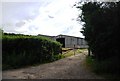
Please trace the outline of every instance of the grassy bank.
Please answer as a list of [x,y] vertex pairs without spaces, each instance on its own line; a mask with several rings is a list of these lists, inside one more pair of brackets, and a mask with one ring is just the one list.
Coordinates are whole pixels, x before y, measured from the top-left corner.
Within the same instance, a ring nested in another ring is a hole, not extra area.
[[102,76],[106,78],[107,79],[120,79],[120,70],[119,59],[116,57],[111,58],[106,60],[100,61],[96,61],[98,60],[92,59],[94,58],[90,56],[88,57],[87,55],[86,60],[86,64],[89,69],[97,74]]
[[74,53],[77,54],[82,53],[83,50],[81,49],[76,49],[74,50],[69,50],[65,53],[62,54],[62,56],[63,58],[68,57],[74,55]]

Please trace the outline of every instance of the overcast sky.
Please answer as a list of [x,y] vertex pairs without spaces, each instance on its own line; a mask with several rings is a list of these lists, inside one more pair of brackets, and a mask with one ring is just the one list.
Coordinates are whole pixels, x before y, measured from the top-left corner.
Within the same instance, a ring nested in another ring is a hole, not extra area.
[[36,2],[33,0],[33,3],[32,0],[30,2],[27,0],[23,2],[22,2],[19,0],[18,0],[19,2],[12,1],[10,2],[2,2],[2,27],[5,32],[13,33],[17,33],[26,34],[35,35],[39,34],[55,36],[60,34],[73,36],[82,37],[83,37],[80,31],[82,27],[82,25],[77,21],[76,20],[80,12],[79,10],[72,6],[76,3],[74,2],[78,2],[78,0],[40,0]]

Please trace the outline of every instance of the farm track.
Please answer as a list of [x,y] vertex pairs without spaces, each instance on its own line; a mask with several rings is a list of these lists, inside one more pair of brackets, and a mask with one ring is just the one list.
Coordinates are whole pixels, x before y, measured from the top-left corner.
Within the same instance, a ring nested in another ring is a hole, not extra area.
[[74,56],[69,57],[62,59],[59,60],[51,63],[44,64],[37,66],[33,66],[26,68],[19,69],[13,70],[3,71],[3,79],[102,79],[102,77],[98,76],[93,73],[87,68],[86,67],[84,63],[85,57],[87,52],[85,51],[81,53]]

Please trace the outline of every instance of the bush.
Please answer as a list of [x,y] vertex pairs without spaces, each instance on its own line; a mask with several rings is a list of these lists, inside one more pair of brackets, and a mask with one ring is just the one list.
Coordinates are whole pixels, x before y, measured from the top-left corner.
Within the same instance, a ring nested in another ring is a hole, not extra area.
[[34,64],[48,62],[53,61],[53,58],[56,54],[56,56],[59,55],[61,48],[61,44],[55,41],[53,41],[47,38],[38,36],[34,36],[18,35],[10,35],[6,34],[8,35],[3,35],[2,42],[3,48],[2,46],[2,51],[3,55],[2,53],[3,70],[5,69],[12,68],[16,68],[29,65],[33,65]]

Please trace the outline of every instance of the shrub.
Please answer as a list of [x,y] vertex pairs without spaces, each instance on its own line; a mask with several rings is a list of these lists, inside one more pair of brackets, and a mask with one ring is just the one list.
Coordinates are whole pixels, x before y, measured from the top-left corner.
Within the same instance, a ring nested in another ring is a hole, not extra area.
[[3,35],[2,42],[2,51],[3,55],[2,53],[3,70],[5,69],[12,68],[16,68],[20,67],[34,64],[38,63],[42,63],[52,61],[54,56],[55,55],[59,55],[61,48],[61,44],[55,41],[53,41],[47,38],[38,36],[34,36],[18,35],[10,35],[6,34],[8,35]]

